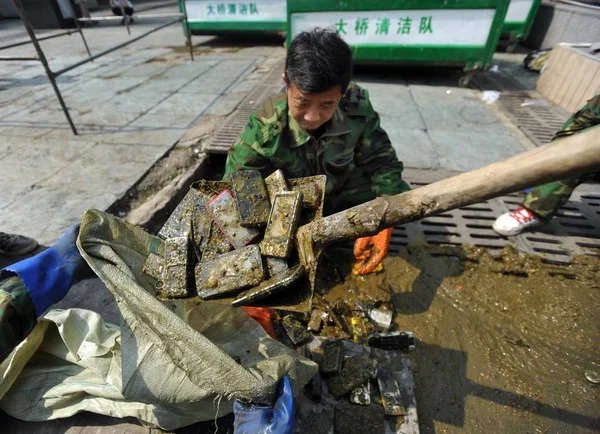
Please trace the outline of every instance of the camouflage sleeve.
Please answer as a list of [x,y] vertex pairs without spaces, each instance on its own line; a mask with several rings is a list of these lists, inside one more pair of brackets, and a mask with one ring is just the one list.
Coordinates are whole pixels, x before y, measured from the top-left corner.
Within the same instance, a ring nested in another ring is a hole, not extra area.
[[600,124],[600,93],[588,101],[587,104],[569,118],[562,127],[555,135],[552,140],[563,137],[575,134],[583,130]]
[[263,153],[261,145],[264,141],[264,133],[265,129],[263,123],[253,114],[251,114],[245,129],[240,136],[240,140],[232,146],[228,152],[223,180],[229,180],[230,173],[241,170],[259,170],[262,176],[266,177],[274,171],[273,167]]
[[27,290],[19,277],[12,277],[5,280],[0,283],[0,362],[4,360],[11,352],[31,331],[36,324],[36,318],[34,306]]
[[381,128],[379,115],[373,108],[367,95],[364,103],[366,106],[366,125],[360,143],[355,155],[355,164],[371,177],[372,183],[372,190],[377,196],[394,195],[410,190],[410,186],[402,179],[403,163],[399,161],[386,132]]

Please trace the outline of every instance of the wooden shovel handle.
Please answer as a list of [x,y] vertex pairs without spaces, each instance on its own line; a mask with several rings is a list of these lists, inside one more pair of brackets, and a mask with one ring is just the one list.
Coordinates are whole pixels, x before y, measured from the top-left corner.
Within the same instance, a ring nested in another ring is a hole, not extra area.
[[564,138],[505,160],[397,195],[385,199],[379,198],[311,223],[312,241],[318,245],[323,246],[335,241],[351,240],[364,236],[372,235],[385,228],[403,224],[483,201],[527,188],[600,170],[600,125],[575,135]]

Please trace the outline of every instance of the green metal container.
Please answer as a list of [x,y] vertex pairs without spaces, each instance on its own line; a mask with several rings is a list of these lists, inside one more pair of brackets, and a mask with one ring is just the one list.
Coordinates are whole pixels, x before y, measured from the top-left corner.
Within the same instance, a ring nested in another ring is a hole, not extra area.
[[316,27],[331,27],[336,29],[351,46],[357,63],[380,63],[461,66],[466,73],[459,83],[466,87],[474,71],[488,69],[501,33],[509,0],[288,0],[288,44],[299,32]]
[[270,32],[285,31],[287,27],[286,0],[182,0],[178,0],[181,13],[183,10],[183,1],[187,10],[190,33],[195,34],[205,34],[238,31],[266,31]]
[[512,52],[518,42],[526,38],[532,26],[541,4],[542,0],[510,0],[508,9],[502,29],[503,34],[509,36],[510,44],[507,48],[507,52]]

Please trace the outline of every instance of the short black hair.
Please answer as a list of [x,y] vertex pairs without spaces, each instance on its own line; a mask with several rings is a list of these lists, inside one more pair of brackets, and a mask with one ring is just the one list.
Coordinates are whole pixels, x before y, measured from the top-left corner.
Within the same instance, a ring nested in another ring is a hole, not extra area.
[[290,44],[285,66],[285,74],[288,84],[294,84],[302,93],[319,93],[333,88],[339,85],[343,94],[346,90],[352,77],[352,52],[349,46],[336,31],[331,29],[315,28],[316,29],[299,33]]

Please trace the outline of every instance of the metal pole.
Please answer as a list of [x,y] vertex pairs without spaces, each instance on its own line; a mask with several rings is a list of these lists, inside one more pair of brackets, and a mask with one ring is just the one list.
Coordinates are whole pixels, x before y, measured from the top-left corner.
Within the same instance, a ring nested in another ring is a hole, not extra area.
[[[166,13],[162,14],[145,14],[141,15],[135,14],[130,17],[136,20],[148,18],[167,18],[176,17],[183,18],[184,14],[182,13]],[[79,18],[78,20],[79,22],[96,21],[104,21],[117,20],[121,20],[122,18],[118,16],[94,16],[96,17],[84,18]]]
[[4,56],[0,56],[0,61],[39,61],[41,60],[37,57],[20,57]]
[[15,6],[19,15],[23,22],[28,33],[37,52],[39,59],[43,65],[49,80],[53,88],[74,135],[78,134],[62,96],[55,80],[55,74],[51,71],[45,56],[38,42],[34,31],[26,15],[26,13],[20,0],[12,0]]
[[78,20],[79,22],[98,21],[121,20],[122,20],[122,18],[118,16],[106,16],[98,17],[100,16],[96,16],[92,18],[79,18]]
[[128,35],[131,35],[129,24],[129,20],[125,12],[125,10],[122,4],[120,4],[120,8],[122,13],[123,19],[127,29]]
[[[52,35],[38,38],[38,41],[41,41],[46,40],[65,35],[69,35],[75,33],[76,33],[76,31],[70,30],[68,31],[67,31]],[[3,46],[0,46],[0,50],[2,50],[16,47],[24,45],[31,44],[32,43],[31,39],[26,41],[20,42]]]
[[123,47],[139,40],[146,36],[163,28],[178,22],[181,20],[178,18],[162,25],[156,28],[150,30],[125,42],[105,50],[94,55],[88,58],[69,66],[62,69],[56,72],[54,72],[54,76],[59,76],[69,71],[90,61]]
[[89,57],[92,55],[89,48],[79,23],[78,20],[77,14],[75,10],[72,2],[69,2],[70,7],[73,15],[74,20],[77,30],[81,36],[83,42],[85,47]]
[[184,20],[186,31],[186,36],[190,51],[191,60],[194,61],[193,50],[192,42],[191,39],[191,35],[189,27],[187,11],[186,4],[186,0],[181,0],[183,6]]

